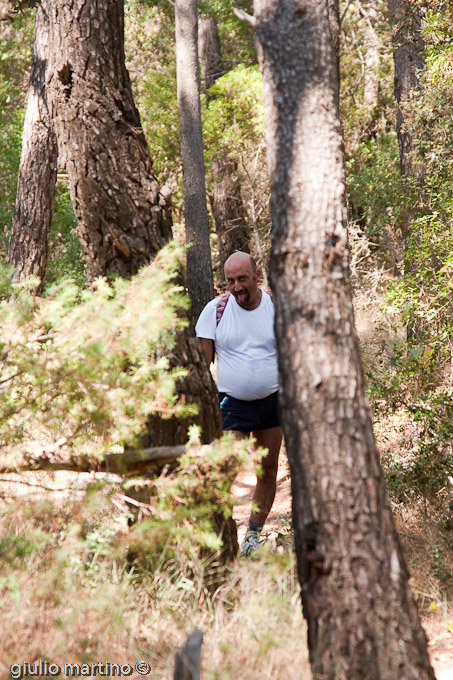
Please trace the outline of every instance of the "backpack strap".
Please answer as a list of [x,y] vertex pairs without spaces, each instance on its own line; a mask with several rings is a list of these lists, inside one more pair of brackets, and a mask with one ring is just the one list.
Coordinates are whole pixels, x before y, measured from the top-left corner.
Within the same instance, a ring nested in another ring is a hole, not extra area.
[[230,293],[226,293],[219,298],[216,305],[216,327],[218,326],[225,310],[225,308],[229,299],[230,295]]
[[[227,304],[231,293],[226,293],[218,298],[216,306],[216,327],[218,326],[221,320]],[[266,292],[272,300],[272,290],[268,290],[264,292]]]

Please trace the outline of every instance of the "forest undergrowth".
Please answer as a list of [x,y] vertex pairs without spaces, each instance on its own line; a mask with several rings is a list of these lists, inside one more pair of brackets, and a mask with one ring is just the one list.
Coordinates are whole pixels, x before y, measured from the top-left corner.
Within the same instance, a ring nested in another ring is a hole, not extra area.
[[[0,614],[3,632],[0,643],[1,676],[8,678],[10,664],[40,660],[59,664],[105,662],[134,665],[138,661],[148,662],[152,678],[170,678],[177,649],[196,625],[203,630],[203,677],[210,679],[261,678],[311,678],[291,534],[278,536],[276,550],[268,546],[257,559],[221,564],[216,556],[218,537],[212,529],[212,513],[221,505],[227,517],[232,507],[231,485],[237,472],[251,454],[245,446],[239,452],[227,438],[202,464],[210,469],[200,477],[200,460],[189,456],[182,464],[182,474],[173,477],[166,468],[157,480],[148,480],[148,497],[133,492],[138,483],[103,473],[33,472],[0,475],[0,553],[5,566],[0,581]],[[417,458],[421,429],[403,406],[384,417],[376,409],[375,428],[397,525],[412,575],[412,584],[432,648],[447,643],[453,636],[452,537],[448,489],[417,481],[412,462]],[[356,319],[367,376],[391,370],[395,347],[406,341],[403,327],[386,301],[388,272],[367,282],[365,295],[356,278]],[[226,479],[222,462],[233,457],[237,460]],[[164,285],[171,286],[171,277],[164,276]],[[98,432],[95,447],[103,441]]]

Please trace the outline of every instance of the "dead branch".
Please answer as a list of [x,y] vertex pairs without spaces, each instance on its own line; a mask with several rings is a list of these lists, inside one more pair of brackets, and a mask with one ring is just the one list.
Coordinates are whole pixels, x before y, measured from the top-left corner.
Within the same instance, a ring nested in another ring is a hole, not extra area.
[[122,453],[105,455],[103,460],[96,459],[83,456],[71,456],[66,459],[59,459],[49,453],[45,453],[35,458],[31,458],[13,465],[0,465],[0,473],[40,470],[51,471],[62,470],[80,472],[101,471],[121,474],[126,476],[136,474],[174,462],[185,453],[186,448],[183,444],[178,446],[164,446],[145,449],[141,451],[126,451]]
[[236,17],[254,27],[256,26],[256,18],[248,13],[241,9],[233,8],[233,12]]
[[0,478],[0,483],[13,484],[17,484],[24,485],[30,487],[52,492],[65,492],[72,489],[69,487],[50,487],[46,485],[37,483],[32,483],[25,480],[17,479],[4,478]]

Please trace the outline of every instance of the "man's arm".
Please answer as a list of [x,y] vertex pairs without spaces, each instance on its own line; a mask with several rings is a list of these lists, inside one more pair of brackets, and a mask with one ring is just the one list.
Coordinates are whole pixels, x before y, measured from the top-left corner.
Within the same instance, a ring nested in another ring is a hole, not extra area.
[[214,341],[211,339],[200,337],[201,344],[208,363],[209,365],[213,362],[214,358]]

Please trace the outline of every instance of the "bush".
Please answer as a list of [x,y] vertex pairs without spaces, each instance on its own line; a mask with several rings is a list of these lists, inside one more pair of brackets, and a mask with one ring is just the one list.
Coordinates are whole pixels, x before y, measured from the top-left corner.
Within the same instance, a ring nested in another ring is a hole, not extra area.
[[194,407],[177,402],[174,392],[175,381],[183,372],[169,367],[166,355],[174,343],[177,330],[188,323],[177,315],[189,304],[174,280],[183,249],[171,245],[166,247],[152,263],[131,280],[115,279],[111,284],[100,278],[83,291],[71,280],[62,281],[48,291],[49,297],[36,302],[25,284],[13,284],[8,273],[4,270],[0,282],[3,299],[0,304],[0,445],[16,451],[30,451],[37,439],[68,444],[81,454],[100,456],[107,450],[135,441],[143,431],[149,414],[157,412],[164,417],[194,413]]

